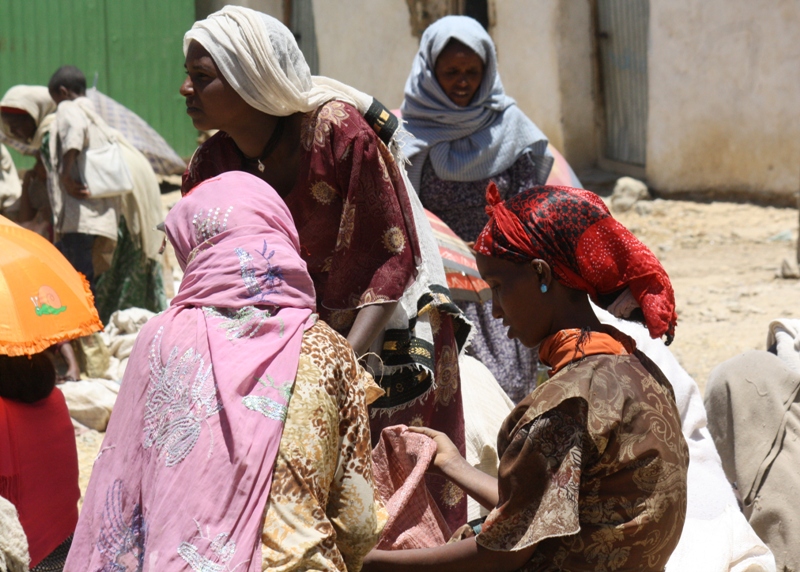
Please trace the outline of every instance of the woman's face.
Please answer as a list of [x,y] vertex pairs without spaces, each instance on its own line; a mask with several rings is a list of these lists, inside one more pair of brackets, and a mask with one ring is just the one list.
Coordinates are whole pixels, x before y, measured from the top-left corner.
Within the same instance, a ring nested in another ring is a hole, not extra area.
[[441,87],[450,100],[460,107],[468,106],[481,84],[484,74],[484,64],[479,55],[468,47],[456,40],[451,40],[437,58],[434,70],[435,77]]
[[186,78],[180,88],[180,93],[185,97],[188,115],[192,118],[194,126],[199,130],[219,129],[230,133],[238,127],[251,124],[251,116],[259,112],[246,103],[224,78],[209,53],[199,43],[192,41],[189,46],[185,60]]
[[516,338],[527,347],[533,348],[539,345],[545,338],[551,334],[552,310],[540,288],[541,282],[532,264],[518,264],[500,259],[477,254],[476,259],[477,265],[482,277],[490,286],[492,290],[493,317],[502,320],[504,326],[508,327],[508,338]]
[[11,136],[19,141],[26,143],[30,142],[34,137],[37,128],[35,120],[28,114],[22,114],[2,113],[2,121],[4,125],[4,130]]

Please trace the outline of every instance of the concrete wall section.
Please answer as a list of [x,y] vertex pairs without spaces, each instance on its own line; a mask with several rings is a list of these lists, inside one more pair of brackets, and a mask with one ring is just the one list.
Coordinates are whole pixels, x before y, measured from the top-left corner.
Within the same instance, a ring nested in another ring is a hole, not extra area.
[[314,9],[320,73],[343,82],[372,95],[389,108],[398,108],[402,102],[404,86],[418,47],[418,40],[412,35],[408,8],[406,0],[313,0]]
[[521,109],[544,132],[555,147],[563,152],[565,139],[562,121],[562,105],[560,93],[558,21],[560,13],[559,0],[502,0],[495,3],[495,25],[491,31],[498,53],[498,66],[506,93],[515,99]]
[[800,186],[800,46],[796,32],[800,27],[800,0],[773,0],[769,2],[752,2],[748,0],[671,0],[667,2],[651,2],[649,70],[649,111],[646,170],[650,185],[665,194],[700,193],[707,197],[769,198],[792,205]]
[[196,18],[202,19],[215,12],[230,4],[246,7],[266,13],[282,21],[283,21],[283,0],[196,0]]
[[575,170],[596,165],[599,151],[599,138],[597,118],[597,79],[595,28],[590,0],[561,0],[558,24],[560,81],[558,93],[549,96],[562,98],[563,146],[560,150]]

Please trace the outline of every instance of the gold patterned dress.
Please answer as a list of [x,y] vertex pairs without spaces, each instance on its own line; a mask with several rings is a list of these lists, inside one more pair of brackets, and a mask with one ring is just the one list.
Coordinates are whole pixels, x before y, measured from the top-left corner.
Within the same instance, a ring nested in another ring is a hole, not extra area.
[[304,335],[298,370],[275,466],[262,535],[262,569],[279,572],[298,571],[359,571],[364,557],[376,543],[387,517],[374,488],[368,415],[365,390],[375,386],[371,377],[357,364],[352,350],[344,339],[323,322],[319,322]]
[[[632,340],[614,330],[610,335],[592,332],[591,336],[596,352],[562,348],[566,364],[515,408],[504,423],[498,437],[498,451],[501,457],[498,477],[499,503],[488,517],[476,539],[479,544],[494,551],[513,551],[537,545],[533,556],[521,571],[662,571],[680,537],[686,512],[686,480],[689,456],[671,386],[658,368],[636,349]],[[543,351],[539,356],[544,363],[554,363]],[[618,339],[619,353],[607,353]]]

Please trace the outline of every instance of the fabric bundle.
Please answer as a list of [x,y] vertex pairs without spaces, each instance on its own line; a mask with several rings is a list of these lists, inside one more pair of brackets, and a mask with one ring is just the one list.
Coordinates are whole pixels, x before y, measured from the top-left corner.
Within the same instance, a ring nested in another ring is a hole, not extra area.
[[397,425],[383,429],[380,439],[372,454],[376,486],[389,516],[376,549],[385,550],[400,550],[432,547],[444,545],[450,536],[449,528],[425,484],[425,474],[436,453],[437,447],[435,442],[425,435],[408,431],[407,426]]

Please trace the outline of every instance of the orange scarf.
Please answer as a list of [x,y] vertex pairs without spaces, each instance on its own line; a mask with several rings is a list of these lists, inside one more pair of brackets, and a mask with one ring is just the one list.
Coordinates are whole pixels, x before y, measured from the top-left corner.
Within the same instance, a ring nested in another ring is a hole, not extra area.
[[540,345],[539,354],[540,361],[551,368],[548,373],[552,376],[567,365],[591,355],[605,354],[618,355],[630,355],[635,349],[635,343],[629,337],[620,335],[616,336],[602,332],[592,331],[587,333],[579,347],[578,342],[581,336],[581,330],[577,328],[562,330],[546,338]]

